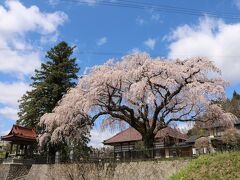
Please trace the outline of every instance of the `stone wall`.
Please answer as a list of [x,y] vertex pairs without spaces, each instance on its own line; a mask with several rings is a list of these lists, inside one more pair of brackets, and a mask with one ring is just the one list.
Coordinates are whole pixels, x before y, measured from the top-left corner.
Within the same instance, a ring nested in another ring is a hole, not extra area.
[[28,174],[31,168],[31,165],[23,165],[17,164],[13,165],[14,164],[10,165],[10,167],[8,175],[6,179],[7,180],[12,180],[22,176],[24,176]]
[[0,180],[12,180],[17,178],[28,174],[31,168],[31,165],[27,165],[13,164],[9,165],[11,164],[0,164]]
[[0,164],[0,178],[1,180],[5,180],[7,177],[10,169],[10,165],[6,165]]
[[128,180],[165,180],[182,168],[186,166],[190,162],[186,160],[178,160],[172,161],[147,161],[123,163],[104,163],[106,164],[98,163],[94,163],[82,164],[84,163],[76,164],[65,164],[43,165],[31,165],[33,166],[25,165],[6,165],[0,164],[0,180],[11,180],[20,177],[24,175],[24,179],[29,180],[123,180],[121,179]]
[[29,173],[26,177],[26,180],[87,180],[138,180],[166,180],[177,171],[187,165],[189,161],[183,160],[176,160],[174,161],[144,161],[140,162],[118,163],[107,163],[103,164],[99,163],[98,164],[94,163],[84,164],[66,164],[44,165],[33,165]]

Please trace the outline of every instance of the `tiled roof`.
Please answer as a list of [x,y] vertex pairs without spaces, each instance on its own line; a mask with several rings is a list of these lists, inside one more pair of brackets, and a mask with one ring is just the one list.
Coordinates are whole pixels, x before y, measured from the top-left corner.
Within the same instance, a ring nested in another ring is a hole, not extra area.
[[[114,136],[104,141],[103,143],[107,145],[110,144],[124,142],[138,141],[142,140],[142,136],[141,135],[138,131],[131,127],[123,131],[122,131]],[[158,132],[155,137],[155,139],[167,137],[168,136],[176,138],[185,140],[187,139],[187,135],[183,134],[177,130],[170,127],[167,127],[159,131]]]
[[37,136],[35,129],[31,128],[22,127],[17,125],[13,125],[12,129],[11,130],[8,135],[2,136],[1,139],[4,140],[13,140],[14,138],[21,139],[30,140],[35,141]]
[[196,139],[197,139],[202,136],[194,135],[193,135],[189,137],[185,142],[186,143],[195,143]]
[[[213,128],[226,127],[226,126],[223,122],[217,121],[216,121],[211,124],[203,124],[203,127],[206,128]],[[240,119],[238,119],[234,122],[234,126],[236,126],[240,125]]]
[[235,125],[236,125],[240,124],[240,119],[237,119],[235,123]]

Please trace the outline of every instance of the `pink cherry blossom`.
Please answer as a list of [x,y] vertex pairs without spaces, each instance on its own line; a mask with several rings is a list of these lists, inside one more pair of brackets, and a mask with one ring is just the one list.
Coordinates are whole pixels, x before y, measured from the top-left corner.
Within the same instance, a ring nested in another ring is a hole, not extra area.
[[226,123],[231,123],[233,117],[222,112],[221,107],[211,107],[211,101],[225,98],[225,88],[227,84],[221,77],[220,71],[211,61],[206,58],[197,57],[183,60],[170,60],[158,58],[152,58],[146,53],[138,53],[125,56],[119,61],[115,61],[111,60],[102,65],[94,66],[89,72],[81,78],[79,84],[65,95],[55,108],[52,113],[46,114],[41,118],[40,124],[46,128],[46,132],[51,133],[51,142],[56,143],[66,138],[81,138],[81,133],[86,133],[94,122],[100,118],[106,124],[117,124],[121,126],[125,122],[137,130],[143,135],[148,134],[155,135],[159,130],[167,126],[173,122],[182,121],[193,121],[200,117],[210,109],[221,111]]

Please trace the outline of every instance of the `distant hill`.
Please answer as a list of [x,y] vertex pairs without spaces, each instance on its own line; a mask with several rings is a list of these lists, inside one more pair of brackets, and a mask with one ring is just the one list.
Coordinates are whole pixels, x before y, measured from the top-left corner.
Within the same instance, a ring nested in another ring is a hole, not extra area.
[[203,155],[191,161],[187,167],[181,170],[176,174],[169,179],[172,180],[206,180],[216,180],[220,179],[225,180],[239,180],[240,178],[240,151],[238,152],[228,152],[211,154],[207,155]]

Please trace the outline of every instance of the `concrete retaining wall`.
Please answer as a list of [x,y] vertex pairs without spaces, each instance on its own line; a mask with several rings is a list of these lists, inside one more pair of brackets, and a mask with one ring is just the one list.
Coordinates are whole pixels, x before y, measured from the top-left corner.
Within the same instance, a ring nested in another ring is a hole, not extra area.
[[11,164],[0,164],[0,180],[11,180],[15,179],[24,175],[27,175],[29,172],[31,168],[31,165],[27,165],[13,164],[9,165]]
[[138,162],[122,163],[88,164],[72,164],[38,165],[33,165],[29,173],[26,177],[26,180],[87,180],[156,180],[165,180],[175,173],[180,169],[184,167],[188,164],[188,161],[182,160],[178,160],[174,161],[152,161]]
[[0,164],[0,180],[12,180],[24,175],[24,179],[29,180],[156,180],[165,180],[182,168],[186,166],[190,162],[186,160],[176,160],[174,161],[144,161],[140,162],[118,163],[104,163],[106,164],[98,163],[94,163],[82,164],[84,163],[76,164],[65,164],[43,165],[31,165],[33,166],[25,165],[8,165]]
[[0,164],[0,179],[3,180],[7,179],[8,174],[10,169],[10,165],[6,165]]

